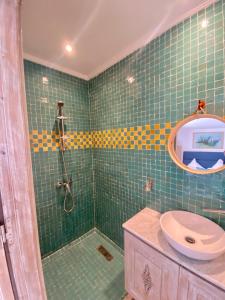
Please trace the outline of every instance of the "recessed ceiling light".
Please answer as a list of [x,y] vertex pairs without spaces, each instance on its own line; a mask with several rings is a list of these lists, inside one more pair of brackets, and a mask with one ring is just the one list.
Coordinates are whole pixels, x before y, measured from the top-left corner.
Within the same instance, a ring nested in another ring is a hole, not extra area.
[[132,84],[135,80],[136,79],[132,76],[127,76],[126,81],[127,79],[128,83]]
[[69,53],[73,52],[71,51],[73,50],[71,45],[69,44],[68,43],[65,47],[65,50]]
[[208,20],[206,19],[204,19],[201,23],[202,28],[206,28],[208,25]]

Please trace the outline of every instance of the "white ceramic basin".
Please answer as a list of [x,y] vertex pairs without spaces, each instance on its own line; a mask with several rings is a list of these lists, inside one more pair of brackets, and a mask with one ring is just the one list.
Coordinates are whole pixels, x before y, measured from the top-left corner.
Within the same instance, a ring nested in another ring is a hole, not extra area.
[[160,221],[161,228],[167,240],[171,246],[181,253],[191,258],[199,260],[210,260],[214,259],[220,255],[225,252],[225,233],[223,229],[219,226],[213,222],[199,215],[192,213],[184,211],[170,211],[165,213],[161,216]]

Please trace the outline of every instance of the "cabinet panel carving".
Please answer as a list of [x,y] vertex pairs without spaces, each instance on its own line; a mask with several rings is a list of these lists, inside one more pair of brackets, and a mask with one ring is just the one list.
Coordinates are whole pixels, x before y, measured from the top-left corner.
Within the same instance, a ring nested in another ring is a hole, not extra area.
[[152,286],[152,280],[148,264],[146,264],[142,275],[143,281],[144,282],[144,286],[146,294],[148,294]]
[[177,296],[178,282],[179,266],[175,264],[155,250],[133,236],[127,232],[125,232],[125,282],[126,288],[130,295],[137,300],[176,300]]
[[133,248],[133,261],[134,273],[135,275],[132,280],[134,289],[137,294],[142,296],[146,298],[143,299],[160,299],[161,279],[162,276],[160,267],[152,261],[152,259],[146,255],[139,248]]

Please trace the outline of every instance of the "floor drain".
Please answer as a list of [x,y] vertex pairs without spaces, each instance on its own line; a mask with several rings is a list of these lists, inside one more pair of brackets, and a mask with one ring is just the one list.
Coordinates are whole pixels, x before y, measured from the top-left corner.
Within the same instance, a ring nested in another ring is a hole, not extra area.
[[185,239],[188,243],[192,244],[196,244],[194,243],[196,242],[194,238],[187,236],[186,235]]
[[113,258],[113,256],[109,253],[107,249],[103,248],[105,247],[101,245],[96,249],[109,261],[111,261]]

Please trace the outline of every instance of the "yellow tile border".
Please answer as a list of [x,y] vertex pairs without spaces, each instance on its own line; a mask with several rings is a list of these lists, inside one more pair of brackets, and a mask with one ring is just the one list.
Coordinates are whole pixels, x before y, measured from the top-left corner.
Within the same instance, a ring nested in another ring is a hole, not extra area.
[[[66,143],[68,150],[73,149],[75,150],[80,149],[88,149],[92,148],[101,149],[125,149],[148,150],[154,150],[156,151],[165,150],[165,146],[168,139],[171,128],[171,123],[167,122],[162,126],[158,123],[153,125],[147,124],[140,126],[135,126],[124,128],[115,128],[93,131],[67,131],[66,134],[67,138]],[[39,131],[35,129],[30,132],[30,141],[32,150],[36,153],[41,151],[45,152],[50,151],[58,151],[60,138],[58,133],[54,131],[46,131],[48,130]]]

